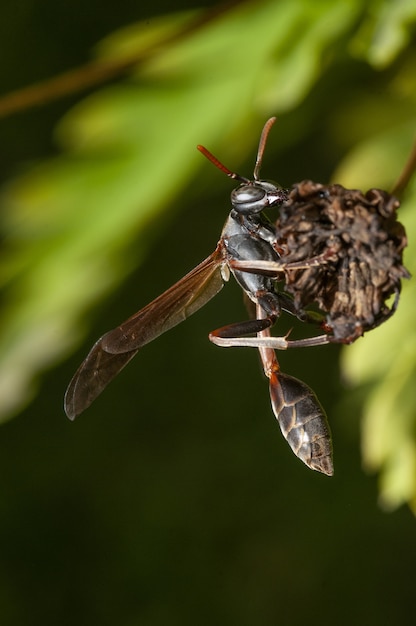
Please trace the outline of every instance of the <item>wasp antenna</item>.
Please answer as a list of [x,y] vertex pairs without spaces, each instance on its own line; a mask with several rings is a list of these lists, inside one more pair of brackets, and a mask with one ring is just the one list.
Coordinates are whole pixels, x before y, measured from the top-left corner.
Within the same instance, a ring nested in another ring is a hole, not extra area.
[[263,128],[260,139],[259,144],[255,166],[253,176],[254,180],[259,180],[259,176],[264,152],[270,130],[276,120],[276,117],[272,117],[268,119]]
[[208,149],[201,145],[197,145],[197,149],[210,161],[220,170],[224,173],[229,177],[233,179],[238,180],[245,183],[251,182],[246,178],[230,170],[217,159]]
[[399,177],[396,182],[391,191],[392,195],[401,198],[402,195],[410,181],[416,170],[416,141],[415,139],[411,152],[407,161]]

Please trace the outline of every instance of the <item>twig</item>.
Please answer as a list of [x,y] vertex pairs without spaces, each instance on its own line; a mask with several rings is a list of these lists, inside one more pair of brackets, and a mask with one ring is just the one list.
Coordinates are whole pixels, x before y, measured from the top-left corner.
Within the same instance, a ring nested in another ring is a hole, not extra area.
[[158,41],[147,49],[119,60],[104,60],[94,61],[54,77],[11,92],[0,98],[0,118],[37,106],[43,105],[66,96],[74,94],[111,80],[126,73],[132,68],[143,62],[174,42],[191,33],[199,30],[207,24],[230,10],[241,2],[234,0],[205,11],[189,21],[180,31],[168,36],[162,41]]

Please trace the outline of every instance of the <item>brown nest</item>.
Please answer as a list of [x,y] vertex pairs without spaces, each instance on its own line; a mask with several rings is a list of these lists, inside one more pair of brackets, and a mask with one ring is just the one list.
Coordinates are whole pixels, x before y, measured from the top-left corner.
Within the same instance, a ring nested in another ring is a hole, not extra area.
[[[285,273],[285,291],[292,295],[297,309],[301,310],[315,303],[325,315],[325,328],[335,342],[350,343],[367,331],[379,325],[391,316],[397,305],[402,278],[408,278],[409,274],[402,264],[403,249],[408,245],[405,230],[396,218],[399,201],[384,191],[373,189],[364,194],[358,190],[349,190],[337,184],[327,186],[306,180],[293,186],[276,222],[278,241],[277,248],[285,264],[297,263],[302,269],[288,267]],[[388,306],[387,301],[392,295],[395,299]]]

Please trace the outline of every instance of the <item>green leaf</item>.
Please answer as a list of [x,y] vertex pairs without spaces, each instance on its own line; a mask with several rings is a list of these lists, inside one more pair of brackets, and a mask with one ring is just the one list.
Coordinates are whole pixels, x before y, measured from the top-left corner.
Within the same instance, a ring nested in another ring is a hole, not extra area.
[[363,22],[351,44],[351,49],[354,54],[365,59],[377,68],[383,68],[390,65],[411,39],[411,27],[416,23],[416,3],[412,0],[374,0],[366,4],[367,14]]

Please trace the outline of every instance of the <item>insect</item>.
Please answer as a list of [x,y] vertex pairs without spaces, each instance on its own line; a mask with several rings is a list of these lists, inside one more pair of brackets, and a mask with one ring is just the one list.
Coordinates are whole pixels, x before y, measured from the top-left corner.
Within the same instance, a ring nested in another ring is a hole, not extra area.
[[[314,205],[310,198],[293,197],[295,186],[289,191],[272,182],[260,180],[260,170],[267,138],[275,118],[266,121],[261,136],[252,180],[229,170],[204,147],[197,147],[213,164],[240,185],[231,192],[231,210],[216,248],[212,254],[164,293],[116,328],[103,335],[95,344],[72,378],[65,395],[65,412],[71,420],[87,408],[138,352],[140,348],[186,319],[204,305],[220,291],[231,273],[255,308],[255,318],[213,330],[208,337],[214,343],[223,347],[244,346],[258,348],[265,375],[268,379],[272,408],[283,434],[295,454],[310,468],[328,475],[333,475],[332,445],[330,431],[325,413],[313,391],[303,382],[282,372],[275,351],[295,347],[305,347],[355,339],[360,334],[355,329],[350,338],[342,325],[337,337],[335,301],[336,297],[324,299],[322,292],[326,283],[332,294],[340,293],[335,264],[351,259],[350,248],[344,249],[335,238],[341,229],[329,220],[331,233],[326,232],[313,209]],[[290,340],[286,337],[271,336],[271,329],[282,313],[286,312],[305,322],[319,323],[324,334],[298,340]],[[305,219],[311,234],[325,232],[308,248],[303,246],[304,253],[297,257],[291,249],[291,240],[303,231]],[[280,226],[269,221],[264,211],[272,208],[280,209],[287,218]],[[317,302],[327,314],[327,318],[308,312],[304,307]],[[305,276],[318,270],[316,288],[308,291]],[[309,215],[305,207],[305,201],[314,218],[303,218],[302,228],[298,228],[296,215]],[[347,329],[354,320],[355,311],[343,310]],[[396,292],[397,279],[392,288],[384,290],[379,299]],[[292,295],[277,288],[279,280],[292,289]],[[376,317],[362,330],[367,330],[381,322]],[[322,188],[317,199],[328,197],[328,188]]]

